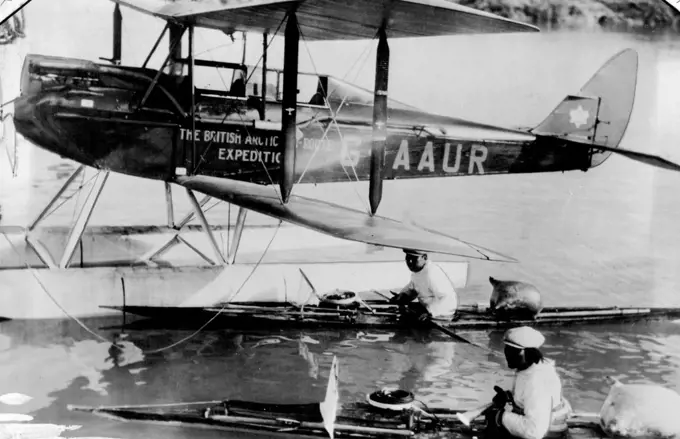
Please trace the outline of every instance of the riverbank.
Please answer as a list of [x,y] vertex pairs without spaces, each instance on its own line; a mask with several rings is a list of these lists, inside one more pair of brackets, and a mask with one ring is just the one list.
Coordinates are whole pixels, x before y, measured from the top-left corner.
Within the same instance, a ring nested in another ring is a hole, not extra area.
[[572,0],[568,1],[560,0],[454,0],[456,3],[493,13],[509,18],[536,25],[542,28],[563,29],[595,29],[641,31],[654,31],[673,30],[680,33],[680,13],[663,0],[637,0],[633,1],[617,0]]

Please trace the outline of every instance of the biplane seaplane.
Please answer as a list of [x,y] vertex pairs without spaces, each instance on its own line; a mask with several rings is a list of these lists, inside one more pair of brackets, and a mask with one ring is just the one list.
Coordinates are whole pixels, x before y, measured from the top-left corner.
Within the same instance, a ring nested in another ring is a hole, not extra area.
[[[499,253],[434,231],[378,215],[385,180],[519,173],[584,171],[602,164],[613,152],[658,167],[679,171],[680,167],[660,157],[618,148],[632,112],[637,76],[637,53],[628,49],[610,59],[576,95],[568,95],[543,122],[528,130],[497,127],[426,112],[388,97],[390,39],[476,33],[537,32],[536,27],[442,0],[307,0],[299,1],[281,0],[114,0],[113,57],[103,62],[29,54],[22,65],[20,95],[13,103],[13,122],[17,132],[37,146],[78,163],[104,173],[94,192],[95,201],[110,172],[151,179],[185,188],[210,248],[215,251],[218,271],[200,287],[184,297],[178,296],[179,282],[155,288],[138,282],[137,293],[104,298],[97,305],[197,308],[214,305],[250,281],[250,300],[264,289],[281,299],[303,281],[315,292],[335,287],[369,291],[390,282],[396,287],[408,281],[401,249],[414,249],[442,255],[436,260],[446,267],[448,256],[494,261],[515,261]],[[346,263],[275,264],[251,277],[261,258],[237,272],[236,254],[248,209],[330,237],[395,250],[397,255],[389,269],[365,255],[351,255]],[[299,72],[298,60],[301,40],[314,41],[378,39],[374,91],[366,90],[332,76]],[[263,35],[263,57],[256,67],[240,63],[198,59],[194,51],[195,31],[200,28]],[[143,66],[121,66],[121,6],[165,20],[166,25]],[[365,212],[292,193],[295,185],[349,181],[368,182],[369,211]],[[194,192],[241,207],[228,256],[222,254]],[[78,265],[71,262],[83,235],[94,202],[77,218],[60,261],[54,261],[29,233],[55,200],[26,232],[26,242],[51,274]],[[200,88],[194,83],[197,66],[232,71],[232,81],[223,87]],[[284,41],[283,69],[267,68],[267,49],[273,38],[281,33]],[[160,69],[148,68],[148,62],[167,32],[170,48]],[[467,262],[458,260],[451,276],[456,287],[465,286]],[[133,262],[153,270],[162,270],[147,257]],[[101,285],[113,283],[117,276],[109,272],[101,276]],[[88,304],[101,299],[90,289],[86,292]],[[62,294],[65,299],[76,287],[71,279]],[[182,42],[188,41],[188,56],[182,57]],[[172,243],[165,243],[151,254],[157,255]],[[133,282],[140,270],[128,275]],[[176,233],[186,222],[172,228]]]

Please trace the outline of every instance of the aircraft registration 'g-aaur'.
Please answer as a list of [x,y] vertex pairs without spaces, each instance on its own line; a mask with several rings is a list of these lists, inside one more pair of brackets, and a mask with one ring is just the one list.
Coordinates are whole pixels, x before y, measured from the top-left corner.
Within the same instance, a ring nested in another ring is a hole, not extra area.
[[[536,32],[538,28],[443,0],[114,0],[114,55],[110,63],[28,54],[23,65],[20,96],[15,102],[14,122],[18,132],[40,147],[94,168],[173,183],[263,214],[344,239],[395,248],[407,248],[491,260],[507,260],[507,257],[449,236],[375,215],[381,200],[383,180],[392,179],[587,170],[603,163],[614,152],[651,165],[678,171],[680,166],[659,157],[618,148],[629,121],[635,96],[638,56],[632,49],[615,54],[575,95],[568,95],[538,126],[527,130],[502,128],[429,113],[388,98],[389,38],[436,36],[471,33]],[[311,41],[378,38],[374,91],[367,91],[329,75],[298,72],[299,41],[304,38]],[[152,54],[167,31],[170,36],[170,50],[160,70],[147,68],[148,59],[141,67],[121,66],[121,4],[167,21]],[[194,29],[207,28],[225,31],[263,34],[263,62],[254,68],[246,64],[196,59],[194,51]],[[360,181],[369,181],[370,213],[291,194],[294,184],[348,181],[348,177]],[[195,86],[195,67],[233,70],[232,83],[223,89],[203,89]],[[271,38],[283,29],[284,39],[283,70],[268,69],[266,53]],[[182,58],[181,43],[187,33],[189,57]]]

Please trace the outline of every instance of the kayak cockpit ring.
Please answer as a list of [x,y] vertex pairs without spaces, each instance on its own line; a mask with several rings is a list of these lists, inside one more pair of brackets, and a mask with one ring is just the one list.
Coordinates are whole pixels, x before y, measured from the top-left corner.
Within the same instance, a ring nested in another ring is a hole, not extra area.
[[210,407],[206,407],[203,411],[203,417],[207,419],[213,416],[217,415],[226,416],[229,414],[226,402],[221,404],[215,405]]
[[383,389],[372,393],[367,396],[368,403],[372,406],[381,409],[396,411],[401,411],[411,409],[415,400],[413,393],[400,389],[393,389],[385,388]]
[[332,304],[338,306],[345,306],[353,304],[357,301],[357,294],[352,291],[345,291],[335,290],[334,292],[326,294],[321,297],[321,300],[326,303]]

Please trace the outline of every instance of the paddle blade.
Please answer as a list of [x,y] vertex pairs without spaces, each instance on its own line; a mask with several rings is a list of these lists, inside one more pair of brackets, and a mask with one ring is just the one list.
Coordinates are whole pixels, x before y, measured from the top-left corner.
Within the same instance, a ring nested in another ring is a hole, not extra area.
[[472,410],[467,411],[462,413],[457,413],[456,416],[460,422],[464,424],[465,426],[469,427],[472,421],[483,414],[486,410],[490,408],[493,404],[489,403]]
[[469,427],[471,423],[471,418],[470,420],[466,414],[467,413],[457,413],[456,416],[459,421],[466,426]]
[[337,409],[339,401],[338,380],[338,366],[337,359],[334,355],[329,376],[328,384],[324,401],[320,403],[320,412],[323,419],[324,426],[328,433],[331,439],[334,439],[334,426],[337,414]]

